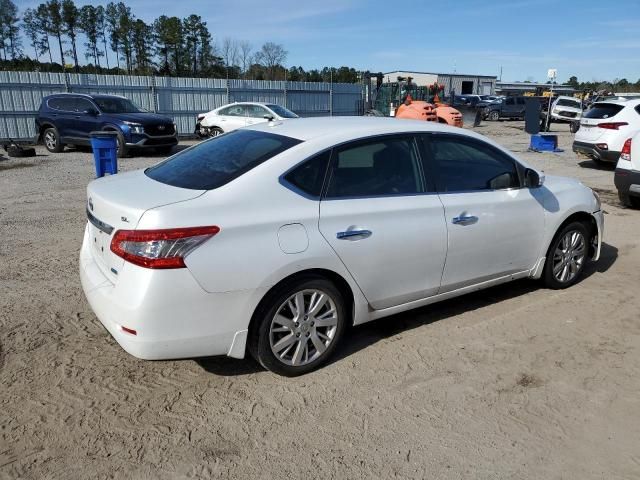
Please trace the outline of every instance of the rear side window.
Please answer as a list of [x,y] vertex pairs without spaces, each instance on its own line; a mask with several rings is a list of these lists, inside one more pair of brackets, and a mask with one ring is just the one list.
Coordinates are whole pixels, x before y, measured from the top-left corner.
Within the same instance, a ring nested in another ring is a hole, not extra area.
[[300,143],[297,139],[265,132],[237,130],[198,144],[171,157],[158,165],[148,168],[145,172],[148,177],[165,184],[182,188],[201,190],[210,190],[222,186],[271,158]]
[[329,198],[336,198],[391,195],[403,195],[421,193],[425,191],[422,178],[417,151],[414,140],[410,138],[387,138],[389,139],[361,142],[355,145],[341,148],[337,153],[326,195]]
[[525,105],[525,99],[520,97],[516,99],[517,104],[520,105]]
[[518,172],[514,161],[488,144],[455,136],[447,137],[446,136],[430,138],[429,145],[431,156],[430,160],[435,163],[438,173],[438,192],[457,192],[519,188],[520,184]]
[[306,161],[296,167],[284,176],[284,180],[307,195],[315,198],[319,198],[321,194],[324,180],[327,168],[331,155],[331,150],[321,153]]
[[614,116],[620,112],[623,108],[625,107],[617,104],[607,103],[595,103],[592,107],[584,116],[585,118],[600,119],[605,119],[610,118]]
[[515,102],[514,98],[507,98],[505,102],[506,105],[514,105],[515,103]]
[[246,109],[247,108],[243,105],[235,105],[226,108],[220,111],[219,110],[219,115],[230,116],[247,116]]
[[49,107],[56,110],[67,111],[75,111],[75,105],[76,99],[72,97],[55,97],[48,100],[47,103]]

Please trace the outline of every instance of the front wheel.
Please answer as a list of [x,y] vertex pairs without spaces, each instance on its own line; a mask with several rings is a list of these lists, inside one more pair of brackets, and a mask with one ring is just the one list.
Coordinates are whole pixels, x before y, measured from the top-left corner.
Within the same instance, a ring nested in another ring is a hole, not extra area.
[[576,283],[579,279],[587,262],[591,237],[590,230],[584,223],[578,222],[573,222],[562,229],[553,240],[548,252],[543,273],[543,279],[546,286],[553,289],[561,289],[566,288]]
[[577,133],[577,132],[580,128],[580,123],[577,121],[575,121],[570,123],[570,132],[573,133]]
[[221,128],[217,127],[213,127],[209,129],[209,137],[216,137],[222,135],[224,132]]
[[250,352],[263,367],[275,373],[286,376],[295,376],[307,373],[323,365],[334,352],[343,333],[347,319],[344,297],[333,283],[322,277],[309,276],[300,278],[282,286],[270,294],[256,312],[255,325],[250,335],[248,347]]
[[488,118],[489,120],[494,121],[498,121],[500,117],[499,112],[495,111],[493,111],[489,113]]
[[50,127],[45,130],[43,134],[43,141],[46,149],[50,152],[55,153],[61,153],[64,149],[64,144],[60,140],[59,131],[54,127]]

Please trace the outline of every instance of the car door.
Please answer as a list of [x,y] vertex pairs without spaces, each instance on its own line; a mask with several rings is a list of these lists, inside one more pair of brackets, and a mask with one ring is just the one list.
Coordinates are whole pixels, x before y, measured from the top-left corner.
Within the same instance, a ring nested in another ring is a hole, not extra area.
[[247,124],[250,125],[261,123],[265,123],[269,121],[265,117],[264,115],[275,116],[265,108],[259,105],[247,105]]
[[433,295],[438,291],[447,248],[447,237],[443,208],[438,196],[428,189],[425,182],[416,141],[413,136],[383,136],[347,144],[334,150],[325,194],[320,203],[320,231],[352,275],[373,309],[382,309]]
[[65,96],[56,97],[49,99],[48,104],[53,112],[51,115],[62,141],[68,141],[73,140],[75,108],[75,97],[65,95]]
[[519,118],[523,118],[525,117],[525,113],[526,105],[525,98],[521,97],[517,97],[519,98],[516,98],[516,116]]
[[502,116],[510,118],[516,116],[517,109],[516,100],[514,97],[507,97],[503,103],[502,108]]
[[247,119],[246,106],[242,104],[234,104],[219,111],[218,115],[220,116],[220,128],[222,128],[224,132],[228,132],[240,128],[247,126]]
[[74,107],[75,113],[73,120],[73,136],[82,139],[88,143],[89,141],[90,132],[100,129],[100,122],[97,114],[91,114],[86,112],[91,111],[98,112],[97,108],[90,100],[83,98],[76,98]]
[[454,134],[432,134],[423,136],[426,152],[424,156],[434,165],[437,177],[436,187],[443,205],[448,233],[448,251],[442,279],[441,292],[449,291],[503,276],[532,269],[538,259],[544,231],[544,210],[542,204],[542,189],[522,188],[523,168],[510,156],[482,140]]

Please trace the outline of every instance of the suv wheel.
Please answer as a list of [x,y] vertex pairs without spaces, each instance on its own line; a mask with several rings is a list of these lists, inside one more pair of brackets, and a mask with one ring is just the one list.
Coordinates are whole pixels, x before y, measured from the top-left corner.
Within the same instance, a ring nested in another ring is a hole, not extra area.
[[129,154],[129,150],[126,145],[125,142],[124,138],[121,133],[117,132],[117,157],[120,158],[127,157]]
[[64,144],[61,143],[58,131],[55,127],[49,127],[44,131],[43,136],[43,140],[45,148],[50,152],[55,153],[61,153],[64,149]]
[[499,119],[499,112],[497,111],[491,111],[489,114],[488,119],[492,121],[498,121]]
[[294,376],[304,374],[316,369],[326,362],[335,350],[343,334],[347,320],[344,297],[333,283],[322,277],[310,275],[294,280],[273,291],[256,312],[255,325],[249,339],[248,348],[253,357],[265,368],[281,375]]

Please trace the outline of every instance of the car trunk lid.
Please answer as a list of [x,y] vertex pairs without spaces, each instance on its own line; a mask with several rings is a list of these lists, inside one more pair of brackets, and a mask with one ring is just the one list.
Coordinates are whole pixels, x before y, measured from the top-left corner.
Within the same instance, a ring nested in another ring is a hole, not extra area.
[[135,230],[142,215],[149,209],[193,199],[201,195],[206,191],[180,188],[158,182],[146,176],[143,170],[105,177],[91,182],[87,188],[87,216],[89,221],[88,225],[92,254],[102,272],[115,284],[124,260],[111,252],[110,244],[114,234],[119,230]]

